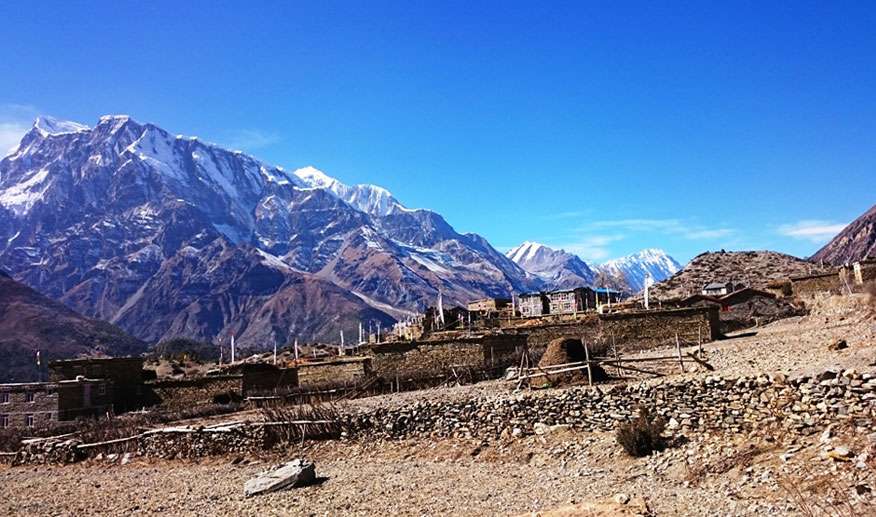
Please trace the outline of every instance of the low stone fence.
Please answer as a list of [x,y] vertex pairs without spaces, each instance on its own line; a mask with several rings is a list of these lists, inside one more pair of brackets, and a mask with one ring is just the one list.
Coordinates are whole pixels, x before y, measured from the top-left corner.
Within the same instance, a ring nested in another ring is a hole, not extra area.
[[354,433],[392,438],[419,436],[444,437],[495,437],[533,433],[537,425],[567,425],[575,429],[610,431],[619,423],[634,416],[639,405],[647,406],[666,419],[670,428],[738,433],[778,426],[790,433],[809,434],[831,422],[852,419],[876,420],[876,375],[848,372],[826,372],[817,377],[788,380],[783,375],[731,378],[715,376],[599,388],[580,387],[560,391],[532,392],[452,402],[419,401],[406,406],[348,416],[347,427]]

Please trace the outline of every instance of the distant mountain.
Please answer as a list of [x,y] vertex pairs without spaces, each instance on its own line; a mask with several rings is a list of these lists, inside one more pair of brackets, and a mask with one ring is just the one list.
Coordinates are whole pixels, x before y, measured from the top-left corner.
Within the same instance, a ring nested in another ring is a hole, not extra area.
[[685,267],[668,279],[655,285],[651,291],[653,299],[668,299],[681,298],[700,293],[703,287],[712,282],[731,282],[749,287],[764,289],[771,281],[795,276],[826,272],[828,268],[823,268],[816,264],[793,256],[771,251],[704,252],[691,260]]
[[859,217],[845,228],[826,245],[813,255],[810,259],[815,262],[823,262],[828,264],[839,265],[855,262],[864,258],[876,256],[876,204],[865,213]]
[[561,289],[572,288],[585,285],[592,285],[595,275],[588,265],[576,255],[560,250],[555,250],[541,244],[527,241],[506,253],[506,256],[523,269],[534,276],[545,285],[555,289]]
[[181,335],[203,340],[226,339],[233,331],[242,345],[267,347],[293,339],[337,341],[341,329],[355,335],[359,321],[389,322],[434,303],[440,290],[448,304],[528,289],[533,279],[478,235],[457,233],[438,213],[405,207],[386,190],[373,185],[346,185],[310,166],[289,172],[191,137],[175,136],[152,124],[142,124],[127,116],[104,116],[95,127],[40,117],[11,154],[0,161],[0,264],[14,277],[85,315],[114,322],[141,339],[155,341]]
[[527,241],[506,253],[506,256],[539,281],[544,289],[563,289],[584,286],[608,287],[635,293],[643,289],[646,276],[651,275],[656,282],[667,278],[679,270],[681,266],[664,251],[657,249],[647,249],[628,256],[591,267],[577,256],[562,250],[556,250],[541,244]]
[[645,280],[649,275],[656,283],[668,278],[680,270],[682,266],[662,249],[650,248],[624,257],[606,262],[596,268],[600,273],[604,273],[610,277],[623,279],[631,292],[635,293],[643,290],[645,286]]
[[0,272],[0,382],[22,382],[38,380],[38,370],[36,364],[36,352],[40,351],[43,364],[51,360],[81,356],[102,355],[121,356],[142,354],[146,349],[145,343],[128,335],[116,326],[101,321],[85,318],[59,303],[51,300]]

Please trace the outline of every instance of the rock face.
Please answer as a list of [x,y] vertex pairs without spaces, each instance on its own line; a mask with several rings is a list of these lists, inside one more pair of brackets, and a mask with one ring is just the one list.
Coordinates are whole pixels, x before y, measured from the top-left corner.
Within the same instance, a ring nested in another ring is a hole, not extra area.
[[792,276],[805,275],[829,271],[817,264],[785,254],[771,251],[741,251],[729,252],[721,251],[704,253],[694,258],[680,271],[668,279],[653,286],[650,293],[656,299],[677,299],[700,293],[704,286],[712,282],[730,282],[757,289],[765,289],[771,281],[785,279]]
[[103,354],[115,356],[138,355],[146,350],[145,343],[128,335],[116,326],[84,317],[61,304],[51,300],[0,272],[0,382],[24,382],[37,380],[38,369],[35,358],[36,351],[40,351],[43,364],[50,360],[87,355]]
[[264,472],[246,482],[243,493],[248,497],[277,491],[289,488],[305,486],[311,484],[316,480],[315,467],[313,463],[303,459],[295,459],[271,471]]
[[241,345],[268,347],[291,339],[336,339],[340,329],[355,334],[360,320],[384,323],[434,303],[440,289],[447,305],[487,296],[507,296],[530,285],[525,273],[476,234],[459,234],[433,211],[406,208],[387,191],[374,185],[346,185],[309,166],[291,172],[192,138],[172,135],[155,125],[140,123],[126,116],[105,116],[93,127],[40,117],[12,154],[0,160],[0,265],[14,277],[87,316],[114,322],[139,338],[151,341],[183,335],[203,340],[226,338],[233,332]]
[[876,255],[876,204],[869,210],[847,226],[826,245],[814,254],[810,259],[815,262],[824,262],[828,264],[839,265],[853,262]]

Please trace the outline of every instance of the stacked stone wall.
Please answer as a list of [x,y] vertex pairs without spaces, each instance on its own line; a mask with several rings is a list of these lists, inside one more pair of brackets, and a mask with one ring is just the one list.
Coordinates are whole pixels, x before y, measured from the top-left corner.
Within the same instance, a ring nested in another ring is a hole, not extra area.
[[347,427],[361,434],[397,438],[419,436],[442,437],[492,437],[533,433],[536,425],[567,425],[575,429],[609,431],[634,416],[639,405],[646,406],[670,422],[670,426],[684,430],[738,433],[760,429],[767,433],[773,428],[801,435],[810,434],[833,422],[859,420],[870,426],[876,424],[876,374],[827,372],[816,378],[805,377],[787,381],[783,375],[734,378],[712,376],[701,379],[677,380],[602,388],[584,387],[544,392],[533,392],[450,402],[422,400],[405,406],[348,416]]

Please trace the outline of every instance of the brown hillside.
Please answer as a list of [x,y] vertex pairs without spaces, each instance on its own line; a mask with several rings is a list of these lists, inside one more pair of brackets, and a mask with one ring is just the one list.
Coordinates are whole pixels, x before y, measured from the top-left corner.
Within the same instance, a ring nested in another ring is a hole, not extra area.
[[705,252],[694,258],[680,271],[668,279],[655,285],[652,289],[652,295],[657,299],[671,299],[680,298],[699,293],[706,284],[713,282],[731,282],[749,287],[764,289],[770,281],[796,276],[828,271],[817,264],[785,254],[771,251],[744,251],[726,252]]
[[37,380],[39,371],[36,366],[35,357],[36,351],[40,349],[44,365],[50,360],[88,355],[109,355],[118,356],[139,354],[145,351],[146,345],[109,323],[85,318],[59,303],[51,300],[28,287],[15,281],[0,271],[0,382],[20,382]]
[[869,210],[846,227],[826,245],[811,257],[812,262],[823,262],[828,264],[839,265],[856,261],[876,254],[876,204]]

